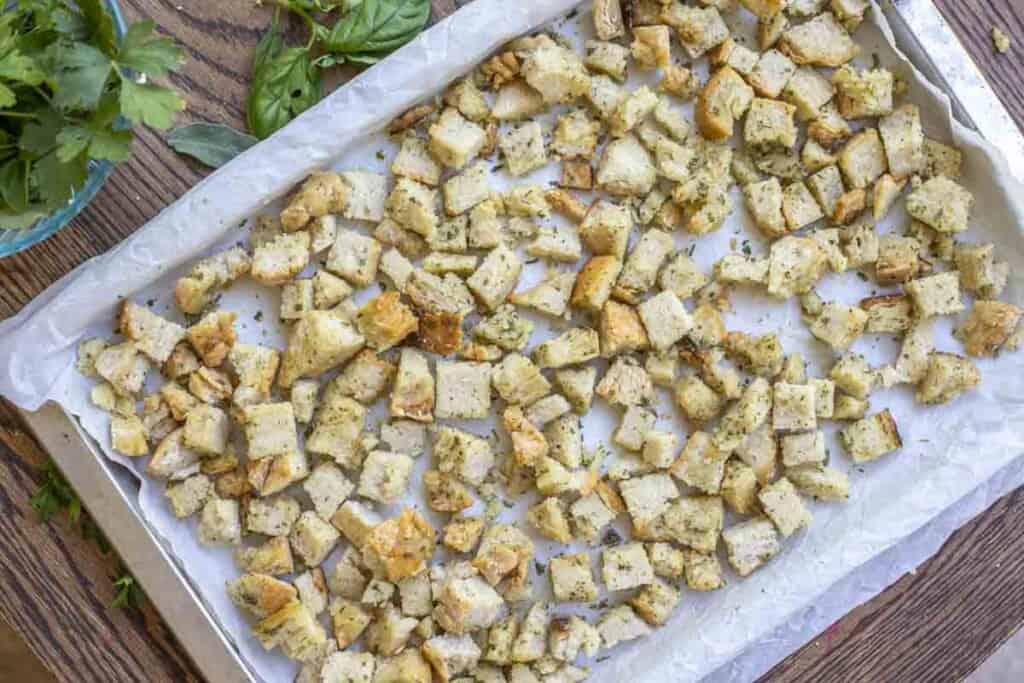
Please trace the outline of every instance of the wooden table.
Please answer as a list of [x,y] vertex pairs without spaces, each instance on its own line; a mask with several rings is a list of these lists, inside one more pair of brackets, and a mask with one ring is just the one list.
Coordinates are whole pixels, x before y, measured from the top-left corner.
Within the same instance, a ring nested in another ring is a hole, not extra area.
[[[827,632],[778,665],[767,680],[861,681],[951,681],[968,674],[1015,631],[1024,620],[1024,501],[1024,489],[1008,495],[953,535],[939,554],[874,599],[835,623]],[[37,467],[46,458],[25,434],[9,406],[0,404],[0,615],[26,640],[33,651],[61,681],[198,681],[198,674],[154,611],[111,610],[116,558],[102,555],[93,542],[81,539],[62,518],[43,525],[27,503],[41,477]],[[71,227],[25,253],[0,261],[0,319],[11,316],[50,284],[87,259],[111,248],[194,185],[207,172],[169,151],[159,134],[148,130],[139,134],[131,162],[121,165],[98,197]],[[174,83],[188,96],[190,117],[241,125],[249,57],[269,19],[269,11],[251,8],[249,0],[228,3],[193,0],[121,0],[129,19],[148,17],[188,49],[190,60]],[[1024,124],[1024,6],[1017,0],[936,0],[1020,126]],[[1010,55],[996,56],[988,33],[997,24],[1017,40]],[[457,0],[434,0],[435,17],[455,10]]]

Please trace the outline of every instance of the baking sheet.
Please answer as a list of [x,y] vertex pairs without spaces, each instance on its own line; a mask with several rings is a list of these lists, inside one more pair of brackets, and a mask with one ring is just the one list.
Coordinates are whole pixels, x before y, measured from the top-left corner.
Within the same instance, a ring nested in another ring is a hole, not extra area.
[[[108,445],[106,416],[88,404],[89,382],[73,373],[74,346],[82,336],[108,335],[116,300],[97,300],[96,290],[153,302],[154,309],[171,315],[168,292],[185,264],[216,245],[227,246],[246,237],[238,223],[264,203],[260,198],[278,196],[312,167],[336,158],[336,168],[383,170],[394,148],[386,139],[364,135],[471,66],[500,42],[567,11],[575,2],[504,3],[479,0],[327,100],[289,128],[208,179],[121,246],[62,281],[14,319],[0,326],[0,358],[11,359],[0,371],[0,392],[26,408],[57,399],[104,446]],[[875,393],[871,410],[891,407],[905,439],[903,452],[857,471],[839,454],[832,465],[851,470],[852,498],[846,506],[811,504],[816,519],[810,530],[787,541],[784,553],[745,581],[732,577],[728,589],[711,594],[686,593],[670,624],[650,638],[614,650],[612,658],[595,666],[595,680],[618,680],[627,672],[657,680],[692,680],[709,673],[805,608],[853,569],[888,549],[1024,453],[1019,425],[1024,414],[1024,392],[1015,381],[1024,365],[1019,355],[980,363],[985,380],[980,390],[948,407],[925,410],[913,406],[906,389]],[[1004,298],[1021,304],[1020,268],[1024,259],[1018,227],[1023,214],[1018,191],[1000,155],[977,136],[952,121],[944,98],[917,78],[889,45],[883,17],[878,12],[856,37],[887,66],[898,68],[911,82],[910,100],[923,105],[928,135],[957,142],[965,151],[965,183],[977,196],[973,230],[963,237],[969,241],[996,241],[1015,274]],[[199,547],[193,524],[174,521],[162,499],[162,486],[143,480],[139,500],[146,517],[169,544],[254,669],[267,681],[289,681],[294,667],[280,656],[264,654],[248,635],[248,622],[227,602],[222,583],[237,574],[227,551]],[[821,345],[810,342],[793,302],[763,311],[763,297],[734,296],[737,312],[727,320],[731,329],[754,331],[780,330],[787,351],[803,351],[815,373],[828,369]],[[263,311],[265,323],[276,318],[277,294],[246,284],[226,292],[220,306],[238,312],[241,339],[280,345],[275,326],[255,321],[257,311]],[[705,267],[746,239],[757,254],[765,247],[740,209],[725,226],[715,234],[695,239],[676,235],[680,249],[696,243],[695,259]],[[852,304],[871,290],[849,273],[830,277],[820,293]],[[880,590],[864,582],[829,592],[827,604],[844,612]],[[587,419],[584,432],[590,446],[604,439],[616,418],[600,404]],[[897,347],[891,340],[867,336],[854,347],[877,363],[891,361]],[[574,39],[589,20],[585,9],[573,20],[556,22],[555,30]],[[946,323],[937,334],[940,349],[957,350]],[[880,231],[900,229],[906,216],[895,210]],[[673,424],[674,413],[663,393],[662,428]],[[554,170],[545,168],[527,179],[544,183]],[[541,274],[537,265],[524,276],[521,290]],[[469,428],[486,435],[491,424],[477,421]],[[757,669],[774,660],[767,654],[750,665]],[[535,344],[553,332],[538,329],[531,342]],[[116,459],[141,472],[140,464],[115,455]],[[552,544],[540,542],[541,557],[549,556]]]

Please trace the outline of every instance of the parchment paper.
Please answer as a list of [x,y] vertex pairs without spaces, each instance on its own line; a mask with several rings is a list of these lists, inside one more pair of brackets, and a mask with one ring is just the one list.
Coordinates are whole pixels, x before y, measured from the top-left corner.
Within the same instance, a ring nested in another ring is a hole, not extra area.
[[[1009,355],[979,362],[984,379],[982,387],[948,406],[927,409],[914,405],[906,388],[873,393],[871,412],[890,407],[906,444],[901,451],[862,468],[852,468],[828,427],[832,465],[850,472],[851,500],[843,505],[809,503],[816,519],[809,530],[786,540],[783,553],[746,580],[730,575],[728,588],[707,595],[686,591],[670,623],[650,637],[615,649],[608,660],[594,663],[594,680],[695,680],[718,670],[715,679],[744,680],[764,671],[838,616],[869,598],[932,553],[959,524],[1023,480],[1024,355]],[[385,171],[396,147],[377,131],[399,112],[439,90],[508,39],[549,22],[575,6],[575,0],[516,2],[478,0],[343,88],[277,135],[218,171],[117,248],[62,279],[14,318],[0,325],[0,393],[27,409],[55,399],[109,452],[108,417],[88,402],[90,382],[73,372],[75,345],[86,336],[108,336],[119,298],[130,297],[174,318],[169,290],[194,259],[247,238],[243,222],[318,166]],[[1018,227],[1024,212],[1021,188],[1011,177],[999,152],[951,119],[947,99],[923,80],[894,48],[884,19],[877,10],[857,35],[868,64],[872,54],[908,79],[910,100],[922,106],[928,135],[956,144],[964,151],[964,183],[977,197],[970,231],[958,237],[966,241],[998,243],[1000,257],[1011,263],[1011,281],[1003,298],[1021,305],[1024,244]],[[237,574],[228,550],[200,547],[195,537],[195,523],[175,520],[162,497],[163,484],[140,477],[140,505],[149,524],[164,538],[247,661],[265,681],[289,681],[296,667],[276,653],[265,654],[248,634],[249,622],[227,600],[222,585]],[[787,351],[802,351],[814,375],[827,371],[832,356],[806,332],[795,303],[765,305],[766,298],[738,291],[727,323],[730,329],[779,332]],[[276,293],[245,282],[226,292],[219,306],[238,312],[242,340],[281,346]],[[676,235],[679,249],[696,244],[694,258],[709,271],[713,262],[748,239],[756,255],[767,248],[739,207],[720,231],[697,239]],[[850,273],[829,276],[819,289],[823,297],[853,304],[873,289]],[[583,423],[588,446],[606,441],[618,417],[599,401]],[[899,345],[890,338],[866,335],[853,347],[877,365],[892,361]],[[577,43],[590,32],[589,12],[583,7],[574,19],[555,21],[551,28]],[[664,392],[658,427],[683,432]],[[960,350],[950,335],[952,321],[941,321],[936,330],[937,346],[944,350]],[[901,231],[906,219],[901,202],[878,231]],[[547,321],[537,318],[533,344],[557,333]],[[548,182],[556,171],[551,164],[521,182]],[[542,276],[541,264],[526,269],[520,290]],[[113,458],[140,474],[145,463],[111,454]],[[545,560],[560,548],[540,540],[539,559]],[[493,423],[477,421],[467,427],[486,435]],[[507,512],[507,519],[521,519],[523,501]],[[495,177],[495,188],[508,186],[508,178]],[[429,456],[420,457],[416,471],[425,469]],[[533,583],[543,588],[547,578],[535,575]],[[641,75],[630,86],[652,80]],[[588,611],[558,608],[557,613]]]

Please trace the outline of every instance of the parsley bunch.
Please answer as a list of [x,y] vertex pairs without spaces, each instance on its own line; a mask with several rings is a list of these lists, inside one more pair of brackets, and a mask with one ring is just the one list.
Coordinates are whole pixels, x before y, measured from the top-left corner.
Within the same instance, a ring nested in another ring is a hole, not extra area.
[[183,109],[185,102],[175,91],[149,82],[162,77],[183,64],[183,52],[169,39],[157,36],[152,20],[133,23],[119,45],[112,19],[101,0],[13,0],[0,14],[0,229],[24,228],[66,204],[86,179],[90,160],[124,161],[130,156],[132,136],[129,125],[144,124],[159,128],[170,127],[174,114]]

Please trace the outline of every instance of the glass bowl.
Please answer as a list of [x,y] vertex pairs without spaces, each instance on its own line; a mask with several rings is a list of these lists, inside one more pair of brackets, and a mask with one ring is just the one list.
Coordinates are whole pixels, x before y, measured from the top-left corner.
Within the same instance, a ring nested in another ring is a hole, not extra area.
[[[65,207],[40,220],[30,227],[11,230],[0,230],[0,258],[19,252],[46,239],[64,227],[88,205],[112,173],[114,166],[110,161],[89,161],[89,170],[86,182],[73,196]],[[123,38],[126,28],[123,16],[116,0],[104,0],[114,20],[115,28],[118,38]]]

